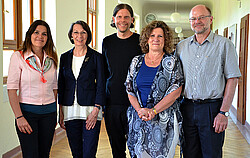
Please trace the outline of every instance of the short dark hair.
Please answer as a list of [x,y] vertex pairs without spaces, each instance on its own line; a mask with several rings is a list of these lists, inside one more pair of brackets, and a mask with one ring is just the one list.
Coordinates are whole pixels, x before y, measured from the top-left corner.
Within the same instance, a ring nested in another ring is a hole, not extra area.
[[47,33],[47,41],[43,48],[47,55],[53,59],[55,63],[56,68],[57,67],[58,61],[58,59],[55,46],[54,45],[52,37],[50,28],[48,24],[45,21],[41,20],[35,20],[30,26],[28,30],[25,35],[25,39],[24,41],[21,49],[23,52],[24,53],[28,50],[32,50],[32,47],[31,36],[39,25],[46,27]]
[[164,36],[164,44],[163,51],[166,53],[171,53],[173,51],[173,47],[174,47],[172,39],[173,39],[173,33],[169,26],[164,22],[162,21],[153,21],[145,27],[143,29],[140,36],[140,45],[143,53],[147,53],[149,52],[149,48],[148,41],[153,30],[157,28],[161,28],[163,30]]
[[[113,12],[113,17],[115,17],[119,10],[123,9],[127,9],[129,12],[132,18],[134,17],[134,15],[133,10],[131,6],[127,4],[118,4],[115,8]],[[112,27],[116,27],[114,22],[112,18],[110,26],[111,24]],[[133,21],[130,26],[130,28],[134,28],[134,24],[132,23],[135,21]]]
[[68,32],[68,37],[72,44],[74,44],[74,40],[72,38],[73,26],[76,24],[80,24],[85,31],[86,31],[88,36],[87,37],[86,45],[87,45],[91,42],[92,38],[92,34],[90,29],[88,25],[88,24],[81,20],[79,20],[71,24],[70,28]]

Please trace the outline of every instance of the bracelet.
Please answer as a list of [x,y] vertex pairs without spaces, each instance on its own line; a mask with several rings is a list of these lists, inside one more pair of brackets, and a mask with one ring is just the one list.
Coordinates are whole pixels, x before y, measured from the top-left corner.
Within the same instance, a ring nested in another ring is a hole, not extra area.
[[100,111],[101,107],[99,105],[98,107],[95,103],[94,107],[97,107]]
[[19,116],[15,118],[16,120],[25,116],[22,115],[20,116]]
[[153,113],[154,112],[156,116],[157,114],[156,109],[154,107],[153,109]]

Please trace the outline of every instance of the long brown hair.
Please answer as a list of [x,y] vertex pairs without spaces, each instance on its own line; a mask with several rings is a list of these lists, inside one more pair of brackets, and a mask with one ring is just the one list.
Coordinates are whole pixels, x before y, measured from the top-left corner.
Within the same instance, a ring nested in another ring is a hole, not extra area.
[[55,46],[54,45],[52,37],[50,28],[48,24],[45,21],[41,20],[35,20],[30,26],[25,36],[25,40],[21,49],[24,52],[28,51],[26,50],[31,50],[32,48],[31,35],[33,34],[39,24],[40,25],[45,26],[47,30],[47,41],[43,49],[47,54],[47,55],[53,59],[56,67],[57,67],[58,63],[58,59]]

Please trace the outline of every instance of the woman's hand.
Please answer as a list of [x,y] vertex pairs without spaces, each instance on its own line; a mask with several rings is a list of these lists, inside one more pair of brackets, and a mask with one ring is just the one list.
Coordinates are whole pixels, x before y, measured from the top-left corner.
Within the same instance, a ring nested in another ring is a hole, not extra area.
[[17,125],[20,132],[31,134],[33,131],[31,127],[27,121],[24,117],[20,117],[22,118],[16,119],[16,121]]
[[139,117],[144,121],[148,121],[153,119],[155,116],[156,115],[154,111],[152,110],[154,109],[142,108],[137,112]]
[[95,126],[97,119],[99,111],[100,110],[96,107],[94,107],[92,111],[88,116],[86,122],[86,129],[89,130],[93,129]]
[[137,111],[139,118],[143,119],[141,118],[147,118],[148,116],[148,108],[141,108]]
[[31,127],[25,118],[26,117],[20,117],[21,116],[23,116],[20,106],[19,101],[19,97],[17,95],[17,89],[8,89],[8,91],[9,101],[12,109],[15,115],[15,117],[19,117],[18,119],[16,119],[17,126],[20,132],[27,133],[29,134],[33,132]]
[[156,115],[157,114],[153,111],[153,107],[152,109],[149,109],[148,114],[148,116],[147,121],[152,120]]
[[59,123],[61,128],[66,129],[64,123],[64,115],[62,109],[62,105],[58,105],[60,106],[59,109]]

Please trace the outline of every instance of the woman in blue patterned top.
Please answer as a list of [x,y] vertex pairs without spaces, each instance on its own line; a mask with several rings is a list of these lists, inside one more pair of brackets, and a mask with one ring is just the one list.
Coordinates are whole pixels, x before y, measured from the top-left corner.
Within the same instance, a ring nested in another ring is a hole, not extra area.
[[132,158],[149,157],[156,158],[174,157],[177,143],[182,140],[182,117],[179,108],[180,102],[176,99],[180,96],[184,79],[180,61],[174,53],[173,54],[172,32],[168,26],[162,21],[154,21],[146,26],[143,30],[140,37],[140,46],[145,54],[134,57],[130,66],[125,84],[128,95],[131,105],[128,109],[127,113],[129,125],[128,141],[127,141],[130,154]]

